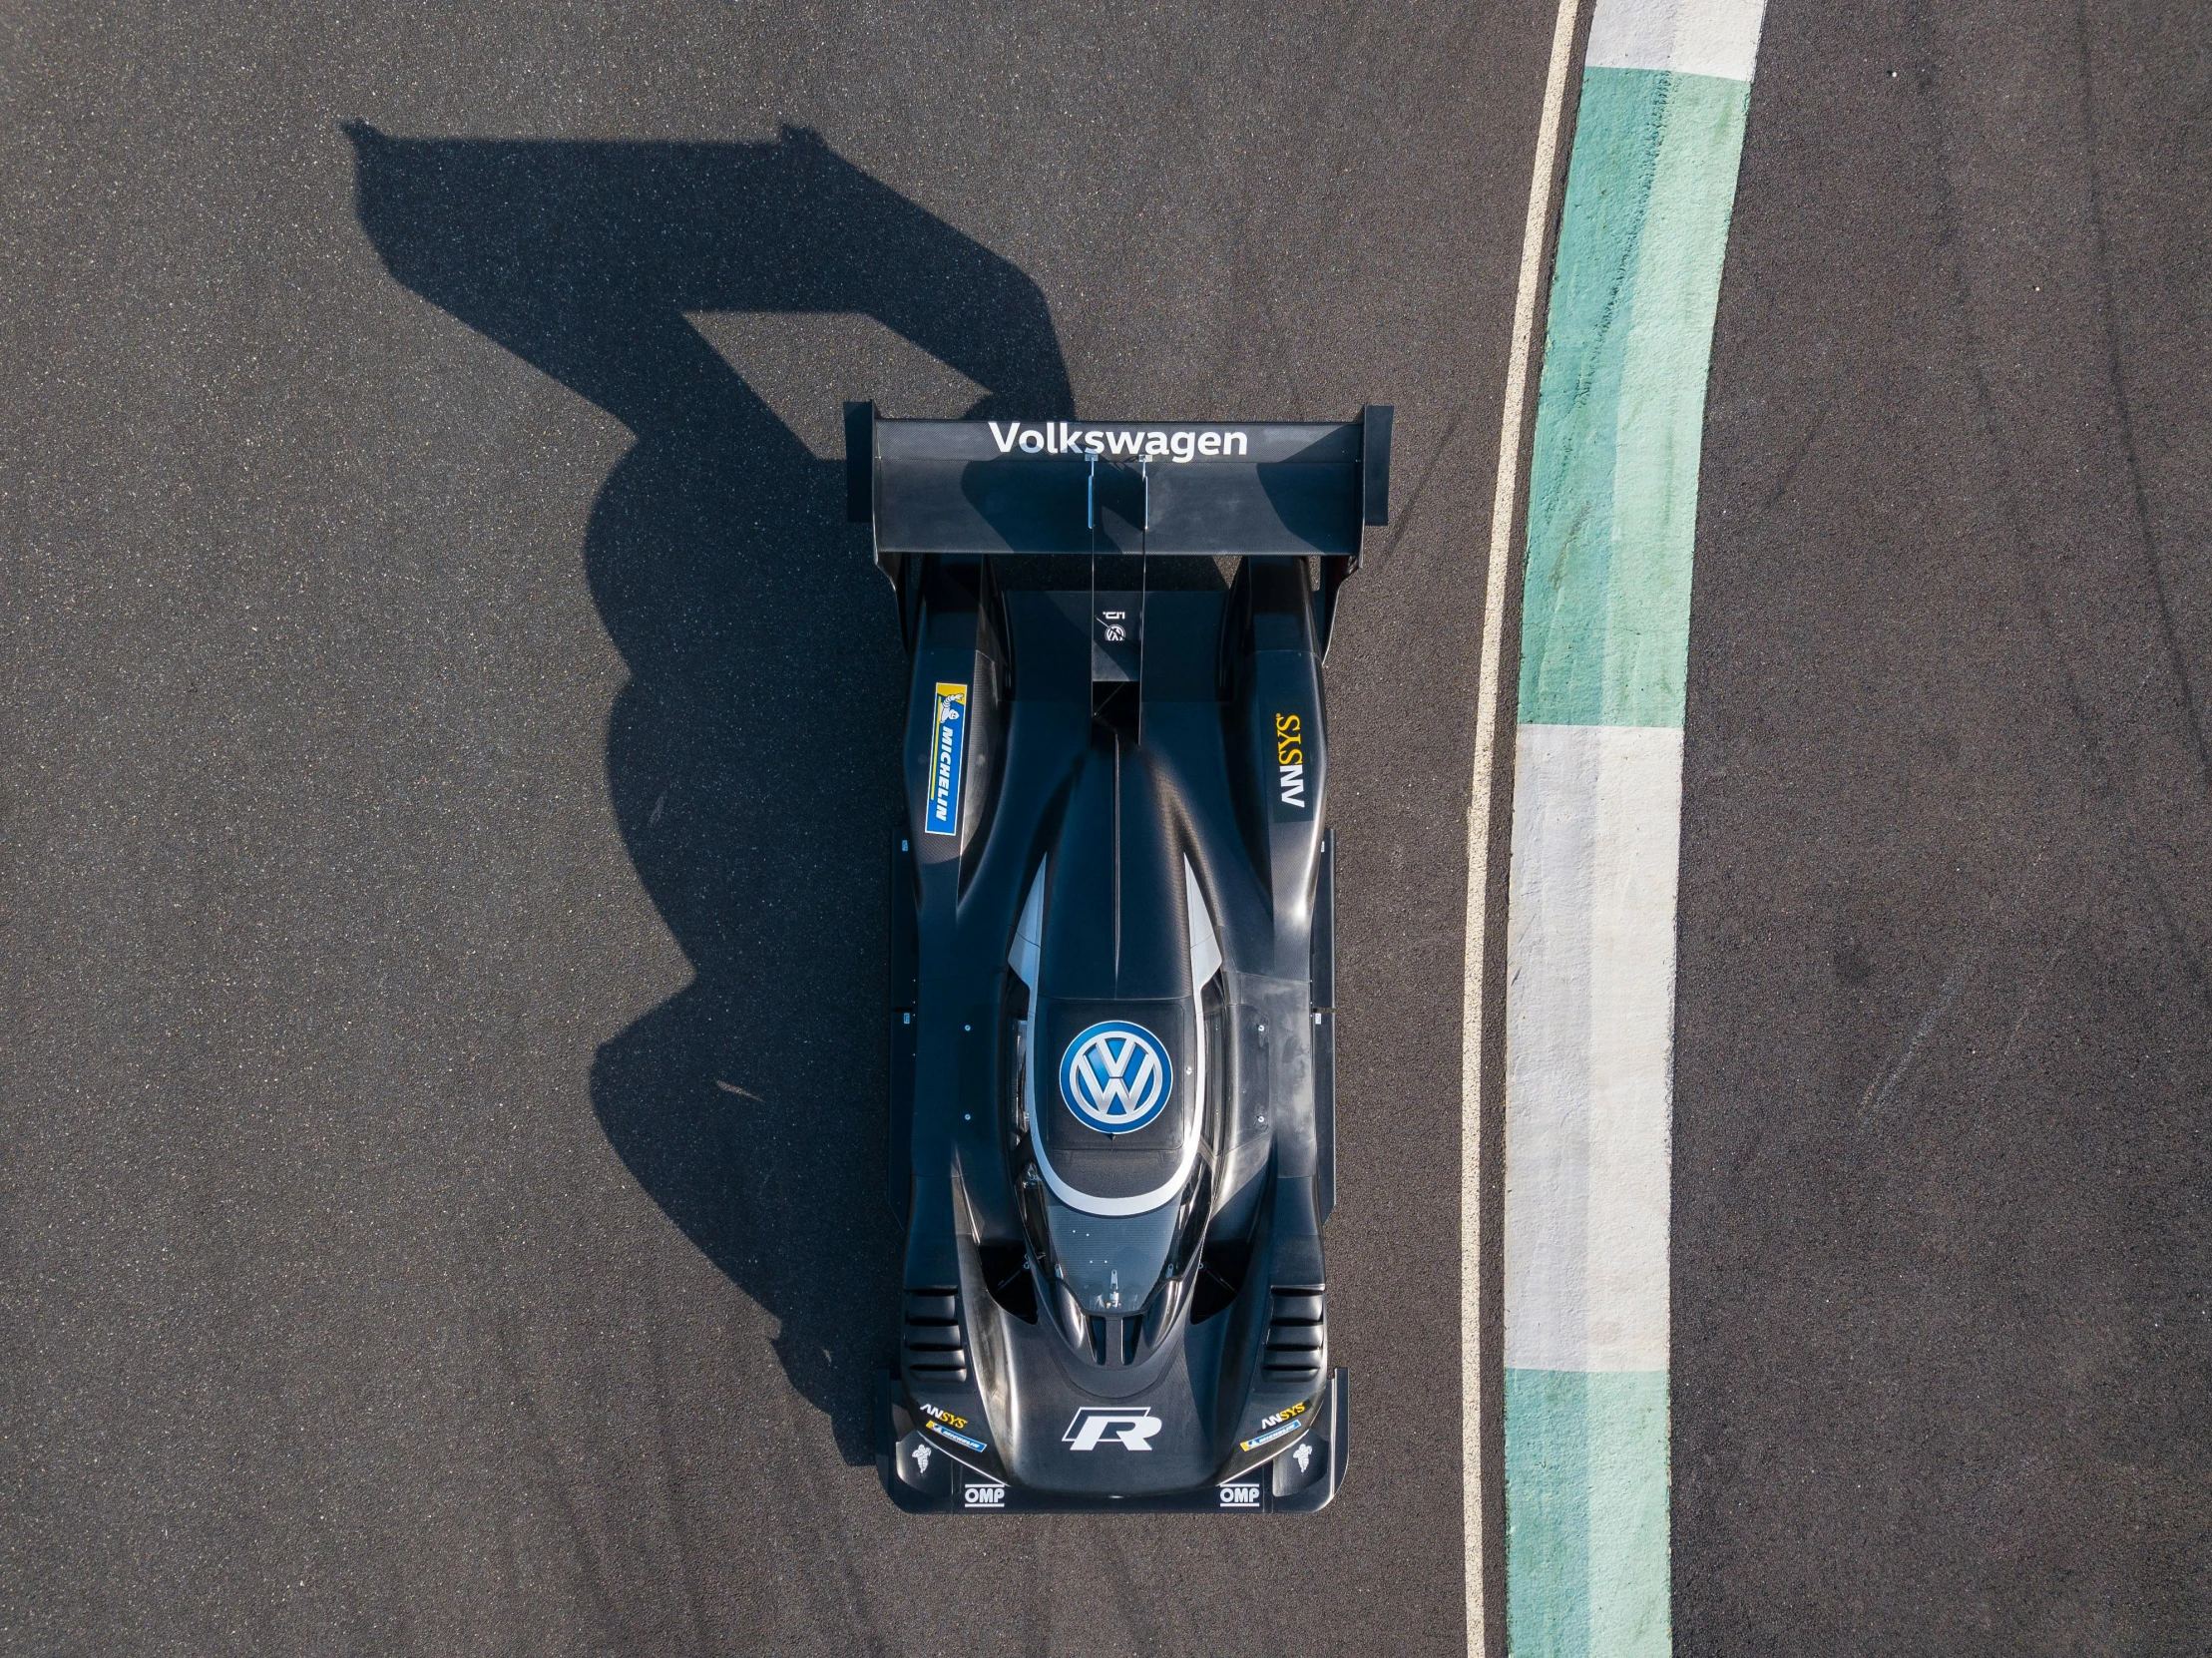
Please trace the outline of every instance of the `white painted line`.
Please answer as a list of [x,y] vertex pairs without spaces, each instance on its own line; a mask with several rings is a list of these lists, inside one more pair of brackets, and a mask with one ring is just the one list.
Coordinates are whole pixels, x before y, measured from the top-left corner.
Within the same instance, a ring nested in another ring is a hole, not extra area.
[[1510,881],[1507,1135],[1512,1151],[1506,1177],[1505,1363],[1509,1368],[1574,1372],[1665,1371],[1668,1366],[1668,1234],[1671,1043],[1682,743],[1680,727],[1522,725],[1518,738]]
[[1492,852],[1490,834],[1501,707],[1505,630],[1513,533],[1521,487],[1520,464],[1531,400],[1531,363],[1565,99],[1581,0],[1559,0],[1536,143],[1505,391],[1479,664],[1477,721],[1470,814],[1463,996],[1462,1275],[1463,1522],[1467,1632],[1470,1653],[1485,1651],[1482,1444],[1491,1427],[1482,1416],[1481,1197],[1480,1147],[1484,1041],[1484,974]]
[[1596,0],[1585,56],[1585,67],[1664,71],[1748,81],[1752,79],[1765,0]]

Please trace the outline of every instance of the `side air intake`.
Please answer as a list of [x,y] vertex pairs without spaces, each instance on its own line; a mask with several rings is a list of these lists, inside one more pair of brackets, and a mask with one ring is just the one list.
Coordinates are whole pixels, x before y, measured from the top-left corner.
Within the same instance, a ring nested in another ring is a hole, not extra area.
[[1277,1287],[1271,1289],[1271,1306],[1261,1363],[1261,1380],[1269,1386],[1320,1385],[1326,1349],[1325,1294],[1321,1287]]
[[966,1384],[970,1371],[959,1316],[958,1290],[947,1286],[906,1290],[902,1339],[902,1362],[908,1378],[914,1386]]

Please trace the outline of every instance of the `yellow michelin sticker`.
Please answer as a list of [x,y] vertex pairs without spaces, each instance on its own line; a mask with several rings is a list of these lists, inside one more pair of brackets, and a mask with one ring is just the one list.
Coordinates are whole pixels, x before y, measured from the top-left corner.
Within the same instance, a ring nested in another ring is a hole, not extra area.
[[930,788],[924,823],[926,832],[953,836],[959,833],[965,729],[970,687],[964,683],[938,682],[935,687],[935,711],[933,725]]

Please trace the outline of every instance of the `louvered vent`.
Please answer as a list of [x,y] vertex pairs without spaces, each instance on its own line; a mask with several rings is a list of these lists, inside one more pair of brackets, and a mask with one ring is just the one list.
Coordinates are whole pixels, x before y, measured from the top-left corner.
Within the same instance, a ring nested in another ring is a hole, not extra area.
[[1261,1361],[1262,1382],[1272,1385],[1319,1385],[1326,1351],[1325,1296],[1321,1287],[1277,1287],[1271,1289],[1271,1309]]
[[957,1288],[928,1287],[906,1291],[901,1354],[908,1378],[916,1386],[962,1384],[968,1381],[969,1367],[959,1319],[959,1301]]

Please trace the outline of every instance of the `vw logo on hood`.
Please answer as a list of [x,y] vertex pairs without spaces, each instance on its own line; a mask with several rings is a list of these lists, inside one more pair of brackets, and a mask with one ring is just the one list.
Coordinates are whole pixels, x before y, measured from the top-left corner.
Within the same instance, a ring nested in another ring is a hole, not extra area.
[[1065,1100],[1085,1124],[1107,1134],[1127,1133],[1145,1126],[1159,1114],[1171,1093],[1172,1073],[1164,1045],[1144,1028],[1126,1022],[1110,1021],[1091,1026],[1078,1035],[1068,1046],[1060,1067],[1061,1089]]

